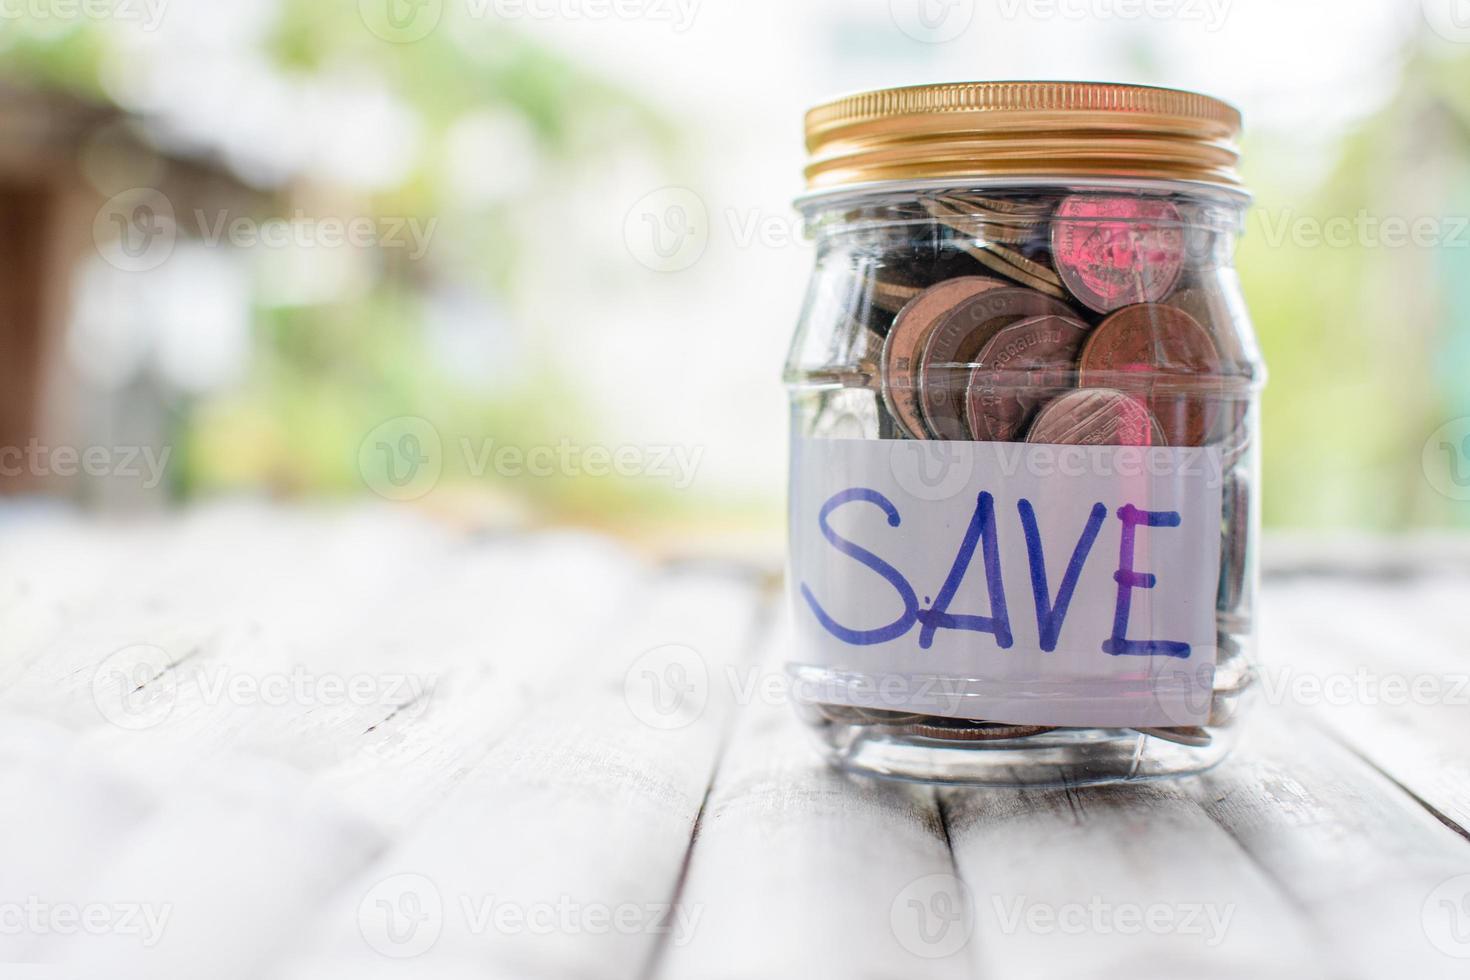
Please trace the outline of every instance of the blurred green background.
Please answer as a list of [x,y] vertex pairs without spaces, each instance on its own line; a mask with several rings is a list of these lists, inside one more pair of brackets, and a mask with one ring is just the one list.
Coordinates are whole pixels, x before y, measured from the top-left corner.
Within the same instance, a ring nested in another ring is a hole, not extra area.
[[[167,478],[156,488],[113,474],[65,479],[46,466],[7,481],[14,492],[56,493],[102,509],[150,508],[222,493],[334,498],[371,492],[492,521],[576,521],[651,533],[778,528],[785,456],[784,398],[777,377],[810,259],[788,201],[800,191],[801,113],[812,102],[851,89],[966,77],[1091,77],[1196,87],[1237,101],[1247,114],[1246,170],[1257,199],[1238,262],[1270,373],[1265,416],[1265,521],[1274,527],[1392,529],[1470,524],[1470,383],[1470,176],[1470,40],[1428,3],[1222,2],[1211,21],[1174,17],[1059,16],[1034,5],[958,5],[960,29],[919,36],[903,3],[639,3],[627,15],[572,3],[516,4],[443,0],[102,0],[101,17],[38,0],[0,18],[2,193],[11,248],[7,441],[168,448]],[[632,242],[642,201],[692,194],[697,255],[649,255]],[[540,474],[492,458],[502,448],[562,447],[563,462]],[[430,479],[397,480],[385,445],[435,457]],[[586,452],[629,452],[627,469],[586,464]],[[676,449],[697,465],[684,478],[655,456]],[[363,232],[346,246],[332,236],[340,225]],[[1420,229],[1400,242],[1394,222]]]

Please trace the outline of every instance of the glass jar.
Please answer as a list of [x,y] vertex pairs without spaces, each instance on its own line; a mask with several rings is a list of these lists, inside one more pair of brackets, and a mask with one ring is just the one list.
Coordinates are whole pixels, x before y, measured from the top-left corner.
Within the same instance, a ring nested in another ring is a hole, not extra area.
[[1231,261],[1247,200],[1235,174],[1239,114],[1207,97],[1153,88],[1075,83],[977,83],[892,90],[846,98],[808,114],[810,193],[799,203],[816,244],[816,266],[786,370],[792,409],[789,575],[796,645],[788,668],[798,710],[832,763],[848,770],[925,781],[990,784],[1083,784],[1200,772],[1225,757],[1253,682],[1259,398],[1265,375]]

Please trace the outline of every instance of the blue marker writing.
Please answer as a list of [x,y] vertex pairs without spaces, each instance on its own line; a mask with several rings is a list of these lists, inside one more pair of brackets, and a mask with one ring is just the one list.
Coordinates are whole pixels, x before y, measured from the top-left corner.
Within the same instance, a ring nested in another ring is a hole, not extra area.
[[[1001,573],[993,495],[983,491],[978,497],[976,509],[949,574],[932,608],[917,615],[921,623],[920,646],[924,650],[932,647],[935,632],[940,628],[959,629],[993,634],[1000,648],[1009,650],[1013,642]],[[970,565],[977,545],[981,543],[984,569],[991,605],[991,615],[987,617],[949,614],[947,610],[959,588]]]
[[1054,652],[1058,644],[1063,623],[1079,580],[1082,568],[1107,516],[1106,507],[1100,502],[1094,506],[1060,582],[1055,603],[1051,603],[1040,532],[1034,508],[1030,501],[1023,498],[1017,503],[1027,546],[1041,649],[1046,652]]
[[1153,589],[1158,581],[1154,574],[1134,571],[1136,529],[1141,525],[1151,527],[1179,527],[1182,522],[1180,513],[1172,511],[1153,512],[1141,510],[1130,504],[1119,509],[1117,515],[1122,524],[1119,567],[1113,576],[1119,585],[1112,636],[1101,645],[1104,652],[1111,655],[1160,656],[1188,658],[1192,652],[1189,644],[1175,641],[1133,641],[1126,638],[1133,589]]
[[837,623],[821,606],[805,583],[800,587],[802,595],[823,627],[843,641],[853,645],[874,645],[901,637],[910,630],[918,617],[919,603],[914,590],[898,570],[871,552],[844,538],[831,528],[829,518],[836,509],[850,502],[868,502],[883,510],[891,527],[900,527],[901,518],[894,504],[879,491],[863,488],[853,488],[840,492],[829,499],[819,513],[820,532],[836,550],[851,557],[880,576],[894,588],[904,605],[903,615],[887,626],[870,630],[855,630]]

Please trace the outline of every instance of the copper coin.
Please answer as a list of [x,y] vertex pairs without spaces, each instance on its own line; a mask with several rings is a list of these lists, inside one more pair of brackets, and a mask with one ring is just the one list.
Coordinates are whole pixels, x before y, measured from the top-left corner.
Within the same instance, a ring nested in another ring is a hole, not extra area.
[[962,723],[956,724],[938,723],[937,718],[935,723],[925,723],[909,725],[901,729],[900,733],[934,739],[964,741],[992,741],[1027,738],[1054,731],[1056,727],[1007,725],[984,723]]
[[954,306],[932,330],[924,344],[920,358],[919,393],[923,419],[933,436],[940,439],[963,440],[971,436],[965,421],[965,392],[974,362],[987,343],[1003,328],[1019,320],[1051,315],[1073,318],[1075,312],[1066,303],[1033,290],[1009,286],[974,294]]
[[867,725],[880,724],[905,724],[917,721],[925,717],[918,714],[831,704],[816,704],[815,710],[828,721],[839,724]]
[[1116,390],[1084,388],[1059,397],[1043,408],[1031,428],[1027,441],[1034,444],[1125,446],[1162,446],[1166,444],[1157,424],[1147,409],[1139,400]]
[[[1254,379],[1253,362],[1259,360],[1259,354],[1247,354],[1248,317],[1238,295],[1233,296],[1223,289],[1194,286],[1180,289],[1169,297],[1168,305],[1180,308],[1191,316],[1209,332],[1221,356],[1223,374],[1233,377]],[[1230,469],[1249,450],[1251,443],[1250,425],[1246,419],[1250,401],[1243,391],[1221,407],[1223,414],[1217,434],[1225,468]]]
[[1132,304],[1157,302],[1168,296],[1178,281],[1184,264],[1185,243],[1179,210],[1167,200],[1077,194],[1064,200],[1057,210],[1052,227],[1052,256],[1064,284],[1081,303],[1103,314]]
[[889,282],[877,278],[871,285],[872,304],[882,311],[896,313],[922,291],[921,287]]
[[1168,305],[1176,307],[1187,313],[1209,332],[1219,351],[1227,373],[1249,375],[1252,361],[1259,359],[1258,355],[1254,357],[1246,352],[1243,340],[1244,328],[1248,323],[1248,317],[1238,297],[1232,298],[1219,289],[1196,287],[1179,289],[1168,298]]
[[1021,321],[1002,328],[987,344],[978,357],[978,366],[971,372],[967,394],[967,416],[972,436],[979,441],[1016,442],[1024,433],[1039,406],[1069,388],[1088,327],[1079,321],[1065,317],[1045,316]]
[[926,340],[942,318],[964,300],[987,291],[1007,287],[1003,281],[981,277],[961,277],[936,284],[912,299],[900,312],[885,340],[880,361],[880,378],[885,403],[894,419],[910,438],[926,440],[929,436],[922,419],[918,393],[920,359]]
[[1168,305],[1146,304],[1126,308],[1112,315],[1094,330],[1083,350],[1080,363],[1081,386],[1111,387],[1144,397],[1151,413],[1158,421],[1170,446],[1204,446],[1215,429],[1221,396],[1203,391],[1204,383],[1217,378],[1222,368],[1218,351],[1208,332],[1186,313]]

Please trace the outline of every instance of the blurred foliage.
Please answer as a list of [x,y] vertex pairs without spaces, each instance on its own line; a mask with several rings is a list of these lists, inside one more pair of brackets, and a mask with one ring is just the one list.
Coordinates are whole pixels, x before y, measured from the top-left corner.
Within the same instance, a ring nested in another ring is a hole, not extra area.
[[[173,441],[184,448],[183,493],[265,484],[284,493],[361,491],[356,452],[365,434],[383,420],[407,414],[427,418],[450,440],[553,445],[566,433],[596,429],[569,379],[541,358],[535,345],[507,343],[493,384],[468,381],[432,350],[430,306],[436,295],[472,295],[484,304],[487,331],[510,331],[518,274],[543,197],[584,179],[626,146],[670,161],[682,151],[676,127],[622,89],[494,21],[436,32],[414,44],[388,44],[366,31],[352,0],[281,0],[279,16],[260,53],[283,78],[349,75],[373,79],[411,110],[418,127],[416,164],[398,185],[347,200],[354,213],[440,220],[432,251],[421,263],[378,255],[368,288],[323,303],[257,305],[252,360],[243,385],[181,406]],[[1284,163],[1301,151],[1295,133],[1253,137],[1246,149],[1247,174],[1257,201],[1237,258],[1271,378],[1264,397],[1265,519],[1277,526],[1394,528],[1470,521],[1470,507],[1436,494],[1422,472],[1421,451],[1434,429],[1470,410],[1470,231],[1435,247],[1395,246],[1360,238],[1338,246],[1297,238],[1334,220],[1436,217],[1445,236],[1456,232],[1445,216],[1470,214],[1470,56],[1440,58],[1411,50],[1394,97],[1332,148],[1327,178],[1301,182]],[[456,124],[488,110],[515,118],[532,134],[540,165],[522,193],[476,204],[461,201],[439,167]],[[84,23],[62,26],[8,22],[0,30],[0,70],[26,81],[106,101],[103,77],[115,43],[104,28]],[[556,514],[659,512],[687,504],[688,497],[602,480],[533,480],[535,497],[520,504]],[[280,214],[322,199],[341,214],[341,191],[307,185],[269,188]],[[457,453],[447,453],[448,479],[492,490],[493,477],[464,473]],[[508,480],[500,492],[525,494]]]
[[[659,160],[678,154],[677,128],[621,88],[491,19],[442,28],[413,43],[388,43],[364,28],[355,0],[281,0],[275,24],[259,54],[284,78],[327,76],[372,80],[412,112],[419,142],[412,171],[397,185],[365,196],[298,183],[266,190],[281,216],[324,200],[327,214],[435,220],[433,246],[422,261],[407,261],[400,253],[375,256],[369,288],[321,303],[288,307],[261,302],[253,312],[252,360],[244,384],[173,407],[183,471],[174,488],[185,496],[219,489],[264,487],[280,493],[354,493],[364,489],[357,453],[366,433],[388,418],[412,415],[430,420],[444,436],[446,484],[462,483],[510,497],[534,487],[518,506],[559,516],[656,511],[688,497],[610,480],[581,481],[555,477],[494,486],[495,474],[468,474],[457,444],[554,445],[571,432],[596,430],[573,385],[544,360],[540,348],[512,335],[493,347],[514,363],[482,366],[495,382],[478,384],[433,355],[427,309],[435,296],[449,295],[488,312],[483,330],[531,333],[550,325],[512,323],[517,267],[527,256],[524,229],[536,223],[539,200],[584,177],[629,145]],[[92,101],[109,101],[103,77],[117,45],[105,25],[21,22],[0,27],[0,72],[26,83],[67,91]],[[459,199],[441,167],[453,127],[469,117],[517,119],[532,136],[539,166],[522,192],[476,203]]]
[[[1394,528],[1428,524],[1470,524],[1470,508],[1437,494],[1426,479],[1420,455],[1437,427],[1470,411],[1470,229],[1462,227],[1470,193],[1470,59],[1437,60],[1412,50],[1393,98],[1339,143],[1327,178],[1312,186],[1295,185],[1278,176],[1293,147],[1283,138],[1251,142],[1246,149],[1249,180],[1257,198],[1237,262],[1271,377],[1264,396],[1264,517],[1270,526]],[[1382,234],[1381,221],[1431,222],[1437,244],[1396,243]],[[1345,220],[1354,224],[1350,239],[1336,244],[1316,237]]]

